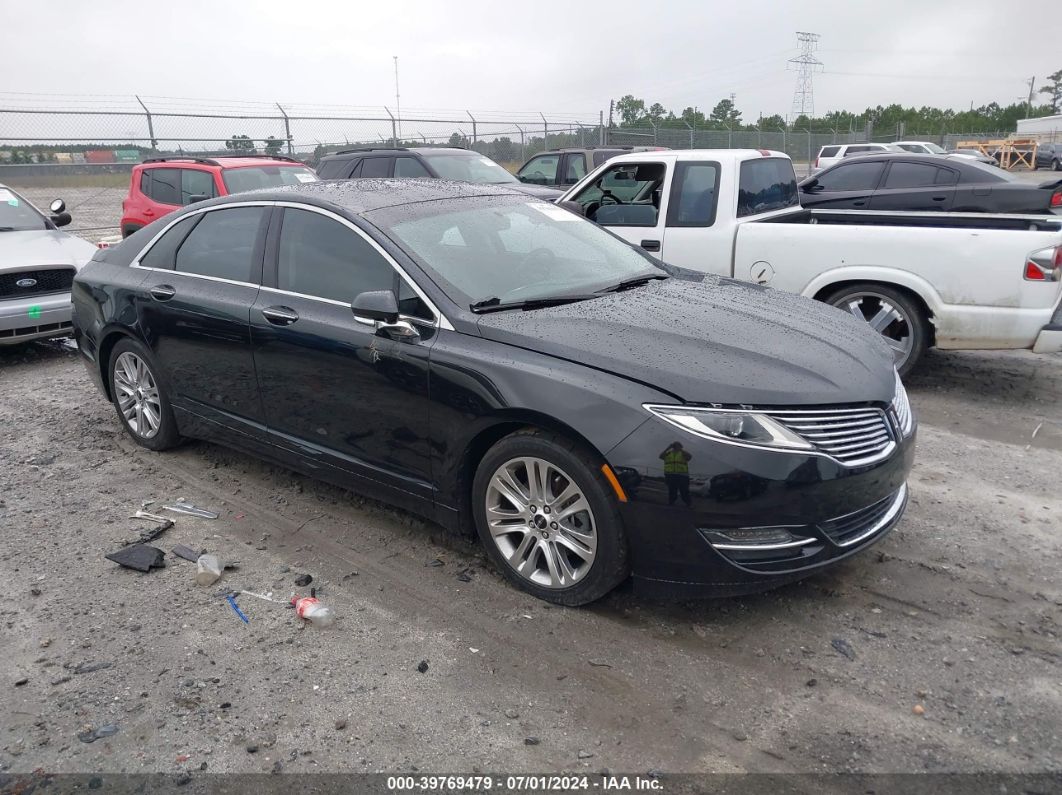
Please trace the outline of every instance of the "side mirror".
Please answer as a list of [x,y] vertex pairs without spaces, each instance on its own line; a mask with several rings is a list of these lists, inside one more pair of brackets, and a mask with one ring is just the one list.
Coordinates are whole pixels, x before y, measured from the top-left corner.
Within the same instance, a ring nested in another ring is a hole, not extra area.
[[193,194],[188,197],[187,204],[191,204],[207,200],[209,196],[205,194]]
[[72,222],[72,216],[67,212],[63,212],[51,216],[50,220],[56,227],[60,227],[68,225]]
[[395,293],[391,290],[364,292],[356,296],[351,305],[352,311],[355,315],[375,321],[379,321],[392,324],[398,321],[399,309]]
[[574,214],[585,217],[585,207],[578,202],[571,200],[565,200],[556,203],[560,206]]
[[803,192],[812,192],[819,184],[817,179],[813,179],[801,185]]
[[66,208],[65,202],[61,199],[54,199],[49,206],[50,210],[53,215],[57,215],[63,213]]

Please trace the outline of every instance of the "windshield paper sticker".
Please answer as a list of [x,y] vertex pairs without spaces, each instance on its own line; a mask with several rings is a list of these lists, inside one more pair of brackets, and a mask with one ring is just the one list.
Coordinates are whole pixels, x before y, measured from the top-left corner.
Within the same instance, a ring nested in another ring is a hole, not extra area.
[[295,178],[301,183],[306,183],[310,182],[317,181],[317,179],[313,174],[305,173],[296,173]]
[[573,213],[561,207],[551,204],[537,203],[527,203],[527,206],[545,215],[555,221],[568,222],[576,221],[578,217]]
[[15,207],[19,207],[19,200],[8,190],[0,188],[0,202],[5,202],[10,205]]

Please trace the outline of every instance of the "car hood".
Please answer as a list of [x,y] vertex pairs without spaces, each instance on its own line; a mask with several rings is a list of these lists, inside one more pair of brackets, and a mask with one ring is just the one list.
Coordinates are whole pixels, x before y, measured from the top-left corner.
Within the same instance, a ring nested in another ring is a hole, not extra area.
[[555,307],[484,314],[478,320],[480,332],[486,338],[576,362],[644,383],[686,402],[772,406],[839,404],[869,401],[888,402],[894,397],[895,380],[892,354],[879,335],[847,313],[813,300],[748,283],[708,276],[698,282],[676,277],[591,300]]
[[92,258],[97,249],[90,243],[67,233],[55,230],[22,231],[0,232],[0,272],[33,270],[57,266],[71,266],[78,270]]
[[521,183],[506,186],[537,198],[552,202],[556,201],[559,197],[563,195],[563,191],[551,187]]

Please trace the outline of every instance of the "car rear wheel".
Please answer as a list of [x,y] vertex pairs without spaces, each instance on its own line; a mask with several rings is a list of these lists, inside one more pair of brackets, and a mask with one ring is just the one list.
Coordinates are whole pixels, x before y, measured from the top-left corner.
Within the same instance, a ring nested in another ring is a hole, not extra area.
[[899,290],[878,284],[855,284],[841,289],[826,298],[826,302],[850,313],[869,324],[872,329],[881,335],[892,351],[895,365],[902,377],[911,371],[921,356],[927,344],[928,337],[925,313],[915,300]]
[[602,461],[588,451],[557,434],[529,429],[503,438],[490,449],[479,464],[473,483],[473,508],[477,532],[494,564],[512,584],[546,601],[572,606],[589,603],[608,593],[628,576],[627,547],[614,493],[601,472]]
[[112,400],[123,427],[138,444],[149,449],[160,451],[176,446],[180,439],[172,409],[158,376],[157,368],[146,348],[139,343],[128,338],[117,343],[111,353],[109,375]]
[[1051,167],[1053,171],[1058,171],[1062,170],[1062,162],[1057,159],[1053,159],[1051,163]]

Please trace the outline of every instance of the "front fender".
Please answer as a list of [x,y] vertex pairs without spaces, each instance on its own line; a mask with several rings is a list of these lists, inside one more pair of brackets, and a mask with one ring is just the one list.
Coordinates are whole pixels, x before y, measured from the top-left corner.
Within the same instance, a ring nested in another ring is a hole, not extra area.
[[849,282],[875,282],[903,287],[918,295],[934,315],[938,315],[945,305],[939,294],[928,281],[908,271],[899,269],[879,266],[850,266],[846,265],[823,272],[810,281],[801,292],[802,296],[814,298],[833,285]]

